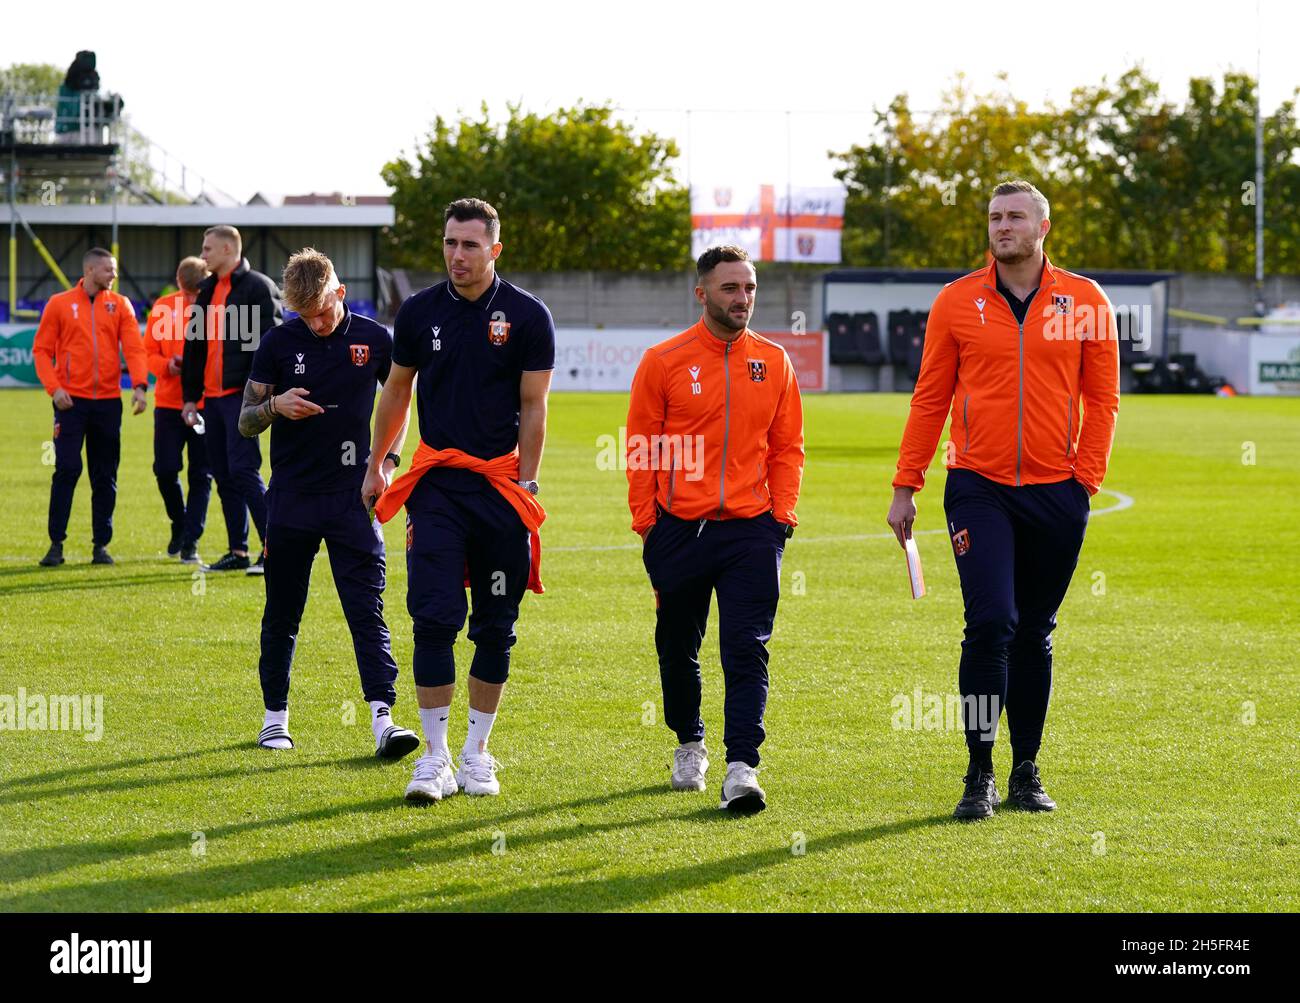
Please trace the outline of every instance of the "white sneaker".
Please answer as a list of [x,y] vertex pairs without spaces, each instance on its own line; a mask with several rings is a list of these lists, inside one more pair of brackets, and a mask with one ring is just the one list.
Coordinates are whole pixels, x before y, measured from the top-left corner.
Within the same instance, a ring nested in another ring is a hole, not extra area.
[[500,764],[489,754],[485,752],[478,754],[463,753],[461,764],[455,775],[455,782],[468,795],[499,795],[500,787],[495,774]]
[[762,811],[766,807],[765,794],[757,782],[756,769],[742,762],[728,762],[726,775],[722,787],[720,808],[738,814],[752,814]]
[[457,792],[458,788],[449,760],[444,753],[439,752],[431,755],[427,754],[415,760],[413,777],[406,789],[405,798],[408,802],[425,804],[439,801]]
[[705,774],[709,765],[706,749],[702,741],[680,744],[674,755],[674,767],[671,780],[672,790],[681,790],[702,791],[706,789]]

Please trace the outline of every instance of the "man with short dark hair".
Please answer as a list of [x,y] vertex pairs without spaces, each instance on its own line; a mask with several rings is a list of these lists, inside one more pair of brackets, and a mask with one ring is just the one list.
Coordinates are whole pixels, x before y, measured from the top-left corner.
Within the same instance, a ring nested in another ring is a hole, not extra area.
[[740,815],[764,810],[767,796],[757,780],[768,687],[768,650],[779,597],[779,572],[786,540],[793,534],[804,461],[802,406],[793,366],[783,348],[749,329],[757,290],[756,272],[743,248],[723,246],[707,250],[698,259],[695,295],[702,308],[701,320],[688,330],[647,350],[634,376],[627,420],[627,471],[632,528],[643,539],[643,561],[656,597],[655,639],[663,691],[665,722],[678,738],[671,784],[675,790],[704,790],[708,759],[700,710],[702,690],[699,656],[713,592],[718,600],[720,653],[725,683],[724,724],[727,770],[721,788],[720,808]]
[[[414,803],[436,802],[460,789],[471,795],[498,795],[497,762],[486,749],[508,675],[520,603],[526,589],[541,593],[539,528],[546,515],[535,497],[546,428],[546,403],[554,362],[555,331],[550,312],[540,300],[499,277],[494,266],[502,250],[496,209],[479,199],[460,199],[446,207],[443,250],[449,279],[413,295],[402,305],[395,320],[393,366],[377,409],[369,468],[361,495],[385,522],[405,503],[407,511],[408,608],[414,624],[413,670],[426,745],[405,795]],[[472,598],[468,637],[476,649],[469,672],[469,723],[459,769],[453,771],[447,733],[455,681],[454,642],[466,618],[466,579]],[[409,472],[391,485],[380,465],[408,413],[416,372],[421,442]]]
[[[154,472],[171,526],[171,533],[166,552],[169,557],[179,556],[183,564],[198,564],[197,543],[204,530],[211,485],[205,438],[198,429],[187,424],[182,416],[181,366],[189,317],[201,283],[209,275],[205,263],[198,257],[187,257],[180,262],[176,274],[177,292],[161,297],[151,309],[146,327],[145,346],[149,367],[156,377],[154,420]],[[188,450],[187,494],[183,494],[179,476]]]
[[207,451],[223,510],[227,532],[228,552],[204,570],[219,571],[245,570],[249,574],[263,573],[264,555],[251,562],[248,553],[249,514],[264,544],[266,528],[265,486],[260,473],[261,455],[257,440],[241,437],[238,426],[242,393],[261,337],[282,320],[280,293],[274,281],[253,269],[242,255],[241,236],[235,227],[221,224],[205,231],[201,255],[212,273],[201,285],[194,304],[203,329],[188,329],[182,361],[183,418],[190,427],[198,423],[197,403],[203,399]]
[[964,600],[965,624],[959,672],[969,762],[963,795],[953,814],[960,819],[987,818],[1000,802],[995,783],[992,756],[998,721],[1005,706],[1012,752],[1007,804],[1030,811],[1049,811],[1057,807],[1041,785],[1037,763],[1052,684],[1052,630],[1077,563],[1089,516],[1089,497],[1098,491],[1107,470],[1119,403],[1118,335],[1112,306],[1097,282],[1051,265],[1042,247],[1051,226],[1049,202],[1029,181],[1009,181],[994,188],[986,219],[992,263],[943,287],[929,314],[921,369],[900,448],[893,500],[886,519],[903,546],[917,516],[913,494],[922,488],[949,410],[951,421],[944,506]]
[[[393,341],[385,327],[348,310],[345,291],[328,256],[307,247],[291,257],[284,271],[284,302],[300,316],[268,332],[255,354],[239,420],[240,433],[253,438],[271,426],[271,483],[268,494],[264,609],[259,670],[266,716],[257,743],[269,749],[292,749],[287,707],[292,659],[308,594],[312,564],[322,541],[326,544],[335,585],[349,627],[365,699],[370,705],[376,757],[397,760],[420,746],[417,735],[391,721],[397,670],[382,612],[386,567],[383,537],[360,498],[376,385],[389,377]],[[405,435],[405,425],[381,463],[386,474],[396,467]]]
[[35,371],[53,402],[55,463],[48,514],[48,532],[52,544],[40,564],[48,567],[64,564],[63,549],[75,486],[82,472],[81,450],[84,441],[91,486],[93,564],[113,565],[107,547],[113,536],[122,415],[120,358],[125,358],[132,385],[133,415],[145,411],[148,374],[143,344],[131,301],[111,289],[117,275],[117,261],[109,251],[95,246],[83,256],[83,276],[74,288],[52,296],[43,310],[33,345]]

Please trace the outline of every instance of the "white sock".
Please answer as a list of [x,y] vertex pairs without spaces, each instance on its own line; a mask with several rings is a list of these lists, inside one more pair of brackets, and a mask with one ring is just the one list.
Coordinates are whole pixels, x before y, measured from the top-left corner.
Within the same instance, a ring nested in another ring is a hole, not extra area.
[[461,755],[479,755],[486,752],[489,737],[496,715],[495,713],[488,713],[470,708],[468,716],[468,727],[466,741]]
[[441,751],[450,762],[451,757],[447,741],[449,710],[448,706],[439,708],[419,708],[419,714],[423,731],[428,744],[426,753]]
[[370,701],[369,704],[372,711],[372,728],[377,744],[386,729],[393,725],[390,706],[385,701]]
[[[264,728],[270,725],[277,724],[287,730],[288,708],[280,711],[265,710]],[[278,738],[269,740],[264,744],[272,748],[286,750],[292,748],[291,743],[286,739]]]

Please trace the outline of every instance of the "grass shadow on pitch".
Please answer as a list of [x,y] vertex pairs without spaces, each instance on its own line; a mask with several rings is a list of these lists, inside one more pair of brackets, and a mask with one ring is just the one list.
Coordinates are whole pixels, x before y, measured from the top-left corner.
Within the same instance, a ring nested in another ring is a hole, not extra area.
[[[226,779],[245,778],[258,773],[268,774],[291,770],[331,768],[338,764],[333,759],[301,760],[284,757],[275,759],[275,766],[245,765],[212,772],[181,774],[167,773],[162,775],[137,778],[125,778],[98,783],[87,783],[53,787],[40,790],[0,794],[0,806],[58,798],[119,793],[186,783],[207,783]],[[269,762],[266,750],[259,749],[251,741],[244,746],[252,754],[261,758],[262,763]]]
[[251,745],[247,740],[219,746],[192,750],[167,756],[138,757],[111,763],[99,763],[36,774],[7,781],[4,787],[9,788],[39,785],[90,773],[98,774],[144,766],[154,766],[221,753],[245,749]]
[[[698,890],[732,878],[749,876],[761,871],[799,860],[786,845],[781,845],[719,860],[688,865],[664,871],[590,879],[577,882],[555,882],[539,887],[518,888],[465,898],[449,904],[453,910],[471,912],[547,912],[564,910],[607,911],[642,907],[666,896]],[[947,815],[937,815],[895,821],[807,840],[805,855],[830,852],[948,823],[952,819]],[[699,816],[700,811],[682,817]]]
[[[262,831],[276,832],[292,825],[325,822],[352,815],[369,830],[378,812],[411,815],[420,811],[393,797],[313,809],[300,813],[215,826],[202,830],[211,853],[199,867],[186,858],[184,872],[83,882],[0,897],[0,913],[29,911],[174,909],[235,895],[296,886],[325,876],[335,881],[349,875],[453,860],[482,847],[469,847],[453,838],[473,833],[476,840],[499,827],[556,812],[570,811],[663,792],[660,784],[490,815],[463,817],[442,825],[365,840],[350,840],[314,850],[215,866],[221,839]],[[8,882],[165,851],[186,852],[192,838],[190,827],[146,837],[36,847],[0,855],[0,873]],[[579,824],[567,830],[572,836],[595,829]],[[448,806],[434,806],[427,810],[431,819]]]
[[158,573],[107,577],[98,577],[101,571],[63,580],[11,585],[0,584],[0,596],[13,596],[75,591],[129,588],[142,585],[168,582],[189,588],[191,577],[175,573]]

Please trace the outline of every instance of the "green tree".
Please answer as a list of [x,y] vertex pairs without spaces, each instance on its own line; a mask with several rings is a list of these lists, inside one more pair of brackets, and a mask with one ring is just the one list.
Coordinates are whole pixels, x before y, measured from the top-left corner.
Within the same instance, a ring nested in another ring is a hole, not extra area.
[[15,63],[0,70],[0,94],[11,93],[28,96],[52,96],[56,94],[66,75],[66,70],[50,64],[33,64]]
[[505,123],[492,122],[484,105],[479,116],[451,123],[438,116],[416,154],[388,162],[381,173],[392,189],[397,219],[389,234],[388,259],[393,266],[440,270],[444,207],[458,197],[480,197],[494,204],[502,218],[503,260],[515,270],[674,270],[690,263],[689,202],[687,190],[675,181],[670,165],[679,152],[673,140],[635,132],[608,107],[578,105],[541,116],[510,105]]
[[[1252,272],[1254,251],[1254,80],[1245,74],[1228,72],[1221,81],[1192,78],[1182,105],[1161,98],[1158,84],[1136,67],[1114,81],[1075,89],[1067,106],[1033,110],[1004,92],[972,97],[960,77],[926,121],[918,121],[901,95],[878,117],[878,136],[835,156],[843,163],[837,174],[849,190],[844,240],[846,262],[861,265],[972,267],[981,262],[986,240],[980,220],[989,187],[1005,177],[1022,176],[1040,186],[1052,202],[1054,228],[1047,242],[1050,256],[1071,268]],[[1300,192],[1299,137],[1293,100],[1287,100],[1265,119],[1266,260],[1270,273],[1300,271],[1300,218],[1289,209]]]

